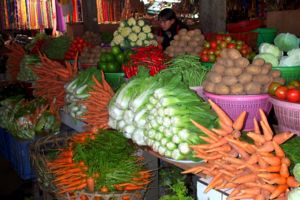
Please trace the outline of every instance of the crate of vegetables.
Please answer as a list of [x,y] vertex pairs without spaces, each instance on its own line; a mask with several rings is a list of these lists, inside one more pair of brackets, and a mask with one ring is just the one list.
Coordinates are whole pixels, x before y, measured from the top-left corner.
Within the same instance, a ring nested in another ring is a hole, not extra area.
[[285,82],[280,76],[280,71],[272,70],[271,64],[267,63],[262,59],[255,59],[252,63],[246,58],[241,55],[238,50],[232,49],[223,49],[218,60],[207,75],[207,79],[204,81],[203,86],[206,97],[211,99],[224,109],[234,121],[242,111],[247,111],[248,113],[247,119],[245,125],[245,130],[251,130],[253,127],[253,119],[255,116],[259,120],[258,109],[261,108],[267,113],[271,110],[271,104],[268,100],[268,95],[267,93],[269,84],[273,81],[280,82]]
[[278,127],[280,131],[291,131],[295,133],[299,136],[300,136],[300,81],[296,80],[294,80],[285,85],[275,82],[271,83],[269,87],[269,93],[271,96],[270,101],[273,105],[275,113],[278,123]]

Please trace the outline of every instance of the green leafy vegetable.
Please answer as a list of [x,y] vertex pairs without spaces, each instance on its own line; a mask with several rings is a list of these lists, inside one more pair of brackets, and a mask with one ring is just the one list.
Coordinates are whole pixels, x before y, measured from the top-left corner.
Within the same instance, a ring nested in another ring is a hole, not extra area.
[[281,33],[277,35],[274,40],[274,44],[281,50],[287,52],[293,49],[298,48],[299,48],[299,39],[296,35],[288,33]]

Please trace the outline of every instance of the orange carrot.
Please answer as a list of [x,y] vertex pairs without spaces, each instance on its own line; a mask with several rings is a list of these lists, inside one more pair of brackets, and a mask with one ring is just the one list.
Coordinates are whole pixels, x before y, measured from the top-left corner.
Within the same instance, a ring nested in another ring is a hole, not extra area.
[[282,148],[274,141],[273,140],[273,144],[276,156],[279,157],[285,157],[285,154]]
[[208,99],[208,101],[210,104],[212,108],[216,113],[218,116],[220,121],[224,122],[227,126],[232,127],[233,123],[229,116],[215,103],[212,100]]
[[193,120],[190,121],[199,129],[212,139],[216,141],[220,140],[219,139],[215,133],[214,133],[205,127],[199,124]]
[[211,144],[216,142],[212,139],[208,137],[203,136],[199,136],[199,138],[208,143],[210,143]]
[[229,133],[222,129],[218,129],[212,128],[211,130],[220,136],[225,136],[229,134]]
[[279,165],[280,165],[281,161],[282,160],[278,157],[274,156],[272,157],[262,156],[262,159],[267,162],[267,163],[271,165],[276,165],[274,166]]
[[281,162],[287,164],[285,165],[290,166],[291,162],[288,158],[285,157],[281,159]]
[[[271,127],[270,127],[266,116],[263,110],[261,109],[259,109],[261,119],[264,125],[265,125],[266,131],[268,131],[269,134],[272,134],[270,135],[273,136],[273,133]],[[268,135],[266,139],[267,139],[267,141],[270,136]],[[271,139],[273,138],[271,136]],[[261,125],[262,127],[262,124]]]
[[233,130],[232,126],[228,126],[228,125],[224,123],[226,122],[221,121],[219,121],[221,127],[221,131],[222,129],[226,134],[227,132],[227,135],[231,133]]
[[294,133],[288,132],[282,132],[284,133],[277,134],[274,136],[273,141],[280,145],[281,144],[288,140],[289,139],[294,135]]
[[272,141],[267,141],[269,142],[265,142],[263,145],[258,148],[258,151],[261,152],[270,152],[274,151],[274,146]]
[[258,194],[257,196],[256,194],[255,200],[265,200],[265,199],[264,195],[260,194]]
[[268,124],[267,123],[266,125],[264,121],[260,121],[261,126],[263,131],[263,135],[266,141],[271,141],[273,137],[273,132],[268,128]]
[[289,187],[285,184],[281,185],[278,185],[274,191],[272,193],[270,197],[270,199],[274,199],[280,195],[281,194],[285,192],[286,192],[286,191],[288,188]]
[[220,173],[214,177],[204,191],[206,193],[216,186],[222,183],[223,182],[221,178],[222,177],[222,173]]
[[239,195],[231,197],[230,196],[230,200],[234,200],[249,199],[253,199],[255,195],[253,194],[241,194],[243,195]]
[[87,180],[87,187],[89,191],[90,192],[94,192],[95,182],[94,178],[90,177],[88,177]]
[[262,172],[280,172],[281,166],[279,165],[275,166],[269,166],[264,168],[260,168],[259,171]]
[[246,111],[243,111],[234,122],[232,126],[235,130],[239,130],[240,131],[244,125],[244,123],[247,113]]
[[239,177],[234,179],[233,182],[233,183],[240,184],[248,182],[252,182],[256,181],[258,177],[257,176],[256,174],[246,174],[248,175],[243,175]]
[[287,179],[287,185],[290,187],[300,187],[300,183],[296,181],[295,177],[293,176],[289,176]]
[[280,174],[281,176],[286,178],[289,177],[290,173],[289,175],[289,170],[287,164],[283,163],[281,165]]
[[210,149],[206,151],[208,153],[213,152],[217,152],[215,151],[219,152],[221,151],[224,152],[228,152],[232,150],[230,149],[232,149],[230,145],[223,145],[223,146]]
[[265,143],[266,141],[264,137],[262,135],[251,132],[248,132],[247,135],[249,137],[256,143],[259,145],[261,145]]

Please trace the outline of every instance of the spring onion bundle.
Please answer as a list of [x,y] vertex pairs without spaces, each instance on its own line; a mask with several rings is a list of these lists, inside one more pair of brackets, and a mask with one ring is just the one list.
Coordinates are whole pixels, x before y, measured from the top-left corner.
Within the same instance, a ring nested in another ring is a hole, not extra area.
[[80,72],[76,78],[72,81],[69,83],[65,85],[65,89],[66,93],[65,100],[66,103],[65,108],[66,112],[70,113],[71,116],[78,119],[81,116],[86,112],[86,108],[83,104],[82,106],[81,100],[83,100],[87,99],[90,95],[88,92],[92,89],[91,88],[95,83],[92,78],[92,76],[95,76],[97,80],[101,81],[101,73],[94,67],[93,67],[81,72]]
[[140,72],[138,76],[125,85],[119,90],[110,103],[109,108],[109,126],[122,132],[124,136],[131,139],[139,145],[147,145],[153,148],[153,150],[164,156],[178,160],[183,159],[194,159],[189,146],[193,144],[204,143],[198,136],[203,134],[193,126],[190,119],[203,123],[206,127],[211,128],[217,125],[216,115],[211,111],[209,105],[201,99],[182,82],[180,76],[175,76],[171,73],[167,73],[159,74],[154,77],[141,77],[144,72]]

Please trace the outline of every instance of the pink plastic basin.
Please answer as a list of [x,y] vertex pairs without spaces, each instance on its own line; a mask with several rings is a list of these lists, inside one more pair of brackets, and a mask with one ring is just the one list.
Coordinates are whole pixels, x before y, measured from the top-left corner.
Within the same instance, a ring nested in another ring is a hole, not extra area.
[[253,130],[254,126],[253,121],[254,117],[258,120],[260,120],[259,109],[259,108],[263,109],[266,115],[268,115],[272,107],[272,105],[269,101],[269,95],[267,94],[253,95],[218,95],[206,92],[204,92],[204,95],[209,99],[210,99],[220,106],[229,116],[232,120],[235,120],[239,116],[241,112],[246,111],[247,113],[245,124],[243,130],[248,131]]

